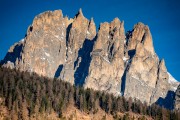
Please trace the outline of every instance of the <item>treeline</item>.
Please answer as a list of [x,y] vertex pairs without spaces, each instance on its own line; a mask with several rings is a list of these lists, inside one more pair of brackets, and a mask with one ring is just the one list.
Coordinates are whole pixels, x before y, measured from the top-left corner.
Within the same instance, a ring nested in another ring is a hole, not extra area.
[[[34,114],[35,118],[38,113],[50,113],[54,111],[58,114],[61,119],[62,115],[62,111],[66,109],[68,105],[72,105],[76,106],[80,110],[89,113],[95,114],[98,110],[100,108],[105,111],[105,112],[114,116],[114,119],[120,119],[117,114],[118,111],[123,113],[128,112],[132,112],[152,117],[153,119],[162,120],[160,119],[167,120],[171,119],[176,120],[180,119],[180,113],[176,111],[171,111],[154,104],[152,106],[148,106],[147,104],[135,99],[134,101],[132,98],[126,99],[120,96],[116,97],[111,94],[99,91],[95,91],[91,89],[85,89],[82,87],[76,87],[66,82],[56,79],[52,79],[40,76],[34,73],[22,72],[17,71],[19,70],[4,68],[0,67],[0,97],[5,99],[4,105],[10,110],[9,119],[21,119],[25,120]],[[126,116],[122,119],[128,119],[128,116]]]

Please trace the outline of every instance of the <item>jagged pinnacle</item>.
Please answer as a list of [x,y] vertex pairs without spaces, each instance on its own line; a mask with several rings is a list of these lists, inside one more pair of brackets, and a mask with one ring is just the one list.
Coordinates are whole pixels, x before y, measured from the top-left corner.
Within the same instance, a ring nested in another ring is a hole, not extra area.
[[82,12],[82,8],[79,9],[79,14],[84,14]]
[[94,20],[92,16],[90,22],[94,22]]
[[76,17],[80,15],[83,16],[84,16],[81,8],[80,8]]

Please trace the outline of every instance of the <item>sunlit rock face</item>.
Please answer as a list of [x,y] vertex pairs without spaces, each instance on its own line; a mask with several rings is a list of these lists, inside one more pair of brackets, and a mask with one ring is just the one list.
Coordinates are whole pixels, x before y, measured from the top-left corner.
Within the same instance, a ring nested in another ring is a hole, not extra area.
[[154,50],[152,36],[149,27],[141,23],[135,24],[133,29],[125,34],[124,22],[116,18],[109,23],[107,22],[101,23],[97,33],[96,30],[96,26],[93,19],[88,20],[83,14],[81,8],[74,18],[64,17],[61,10],[49,11],[43,13],[35,17],[28,29],[25,38],[11,47],[1,64],[5,67],[14,68],[24,71],[34,72],[40,75],[63,80],[70,82],[72,84],[83,86],[86,88],[92,88],[96,90],[101,90],[118,95],[122,95],[126,97],[131,97],[139,99],[143,102],[146,102],[150,104],[157,102],[161,104],[166,102],[159,102],[163,100],[166,101],[168,93],[175,91],[179,83],[168,73],[165,65],[165,61],[159,59]]
[[127,62],[130,62],[128,63],[124,79],[126,87],[122,92],[124,92],[124,95],[127,96],[135,97],[142,100],[143,101],[150,102],[150,98],[152,94],[152,92],[155,87],[157,79],[157,75],[158,69],[159,59],[155,53],[154,51],[151,34],[148,26],[145,25],[141,23],[137,23],[139,24],[136,24],[128,37],[128,45],[127,43],[128,55],[129,53],[131,59]]
[[91,59],[92,59],[90,63],[89,72],[88,76],[85,82],[85,87],[90,87],[97,90],[102,90],[117,94],[119,94],[121,82],[121,78],[123,74],[124,70],[124,63],[123,59],[124,55],[124,43],[125,39],[124,30],[124,23],[122,22],[117,18],[115,18],[111,23],[107,23],[107,22],[101,24],[97,35],[97,39],[94,45],[93,50],[91,54]]
[[48,11],[41,14],[35,17],[33,21],[32,25],[30,25],[27,31],[27,33],[22,44],[22,50],[20,51],[20,55],[16,60],[15,64],[16,68],[21,70],[24,71],[35,72],[41,75],[49,77],[54,77],[54,75],[59,65],[65,63],[66,53],[66,30],[71,21],[66,18],[67,17],[63,17],[62,12],[61,10],[58,10],[54,11]]

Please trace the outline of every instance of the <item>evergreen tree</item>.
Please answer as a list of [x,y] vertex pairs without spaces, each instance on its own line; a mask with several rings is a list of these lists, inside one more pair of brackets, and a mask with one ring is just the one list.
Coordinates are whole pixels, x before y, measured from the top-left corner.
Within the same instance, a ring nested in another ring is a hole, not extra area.
[[29,113],[28,112],[26,100],[23,100],[21,107],[20,111],[21,109],[21,119],[24,120],[28,120],[29,118]]
[[83,95],[82,94],[80,95],[79,106],[79,107],[82,112],[84,107],[83,104]]
[[107,95],[107,110],[106,110],[109,114],[111,112],[112,108],[112,100],[111,95]]
[[[131,111],[139,114],[148,115],[154,119],[160,119],[167,120],[165,119],[180,120],[180,114],[177,110],[171,111],[154,104],[150,106],[147,106],[147,103],[143,103],[139,100],[132,100],[132,98],[127,99],[122,96],[118,96],[116,97],[111,94],[99,91],[95,91],[91,89],[84,89],[83,87],[73,86],[66,82],[56,79],[51,79],[43,76],[39,76],[35,73],[21,72],[17,70],[5,68],[0,68],[0,97],[5,99],[5,102],[1,105],[5,105],[9,111],[9,119],[29,119],[33,114],[37,119],[38,114],[46,112],[47,113],[51,113],[51,111],[55,111],[60,117],[62,117],[62,113],[69,105],[73,105],[82,111],[88,113],[96,113],[99,108],[103,110],[107,113],[112,114],[116,119],[118,111],[123,113]],[[129,115],[125,113],[123,119],[129,119]],[[144,119],[144,117],[140,117],[139,119]]]

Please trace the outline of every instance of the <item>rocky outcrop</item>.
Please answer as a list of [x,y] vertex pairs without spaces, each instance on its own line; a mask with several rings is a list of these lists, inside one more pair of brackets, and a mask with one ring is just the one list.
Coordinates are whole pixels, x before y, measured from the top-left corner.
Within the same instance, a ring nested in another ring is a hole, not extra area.
[[[143,101],[150,102],[150,98],[152,94],[153,89],[154,89],[156,84],[157,78],[158,67],[159,59],[155,53],[154,52],[154,47],[153,49],[151,34],[148,27],[141,23],[137,23],[139,24],[136,24],[131,34],[132,35],[129,35],[128,45],[127,47],[129,56],[131,56],[131,58],[128,62],[127,68],[123,79],[125,82],[126,89],[123,91],[122,91],[124,95],[130,97],[135,97]],[[149,46],[146,45],[149,44]]]
[[68,24],[68,19],[64,18],[61,10],[57,10],[53,12],[49,11],[45,12],[35,17],[33,21],[32,25],[29,26],[26,37],[24,39],[24,44],[19,58],[17,61],[16,68],[21,70],[24,71],[35,72],[41,75],[49,77],[54,77],[54,75],[60,64],[64,64],[65,63],[66,51],[66,31]]
[[101,23],[97,34],[96,31],[96,27],[93,18],[90,20],[84,17],[81,8],[77,14],[73,19],[66,17],[64,17],[61,10],[49,11],[43,13],[35,17],[32,24],[29,27],[25,38],[11,47],[6,56],[2,62],[4,67],[14,68],[24,71],[34,72],[40,75],[53,78],[54,77],[67,81],[73,84],[83,86],[87,88],[92,88],[96,90],[101,90],[112,93],[116,95],[123,95],[126,97],[130,97],[137,98],[150,104],[158,101],[160,97],[163,99],[167,98],[168,91],[175,91],[178,82],[170,82],[172,78],[167,71],[164,60],[160,60],[154,51],[153,42],[150,30],[148,26],[142,23],[138,23],[134,26],[133,30],[126,33],[125,36],[124,22],[116,18],[111,22]]
[[134,50],[136,47],[138,43],[142,43],[145,49],[153,55],[154,55],[155,52],[154,51],[153,43],[151,34],[148,26],[144,25],[145,24],[138,22],[140,23],[138,23],[133,27],[135,28],[131,31],[131,35],[129,35],[128,46],[128,51]]
[[169,88],[170,86],[168,82],[169,76],[167,72],[167,71],[164,60],[161,60],[158,67],[157,82],[157,83],[154,90],[153,89],[153,93],[151,97],[151,103],[152,103],[156,102],[159,97],[161,97],[165,98],[168,91],[169,90],[171,89]]
[[[82,53],[79,53],[80,49],[84,49],[84,47],[89,47],[87,46],[83,46],[83,43],[85,43],[85,41],[92,41],[96,34],[96,28],[93,19],[90,21],[84,17],[82,12],[81,9],[80,9],[78,13],[74,19],[74,20],[70,29],[70,31],[67,40],[67,49],[66,58],[66,62],[64,65],[63,69],[61,73],[61,79],[65,80],[73,84],[75,83],[74,80],[74,75],[76,70],[78,69],[79,65],[82,61],[82,55],[83,57]],[[89,51],[84,51],[84,55],[85,54]],[[76,72],[76,77],[81,78],[77,76],[77,73]],[[83,58],[83,59],[87,59],[85,58]]]
[[5,57],[1,62],[1,65],[2,63],[4,67],[11,68],[11,69],[14,68],[15,65],[18,65],[18,60],[20,57],[22,51],[22,47],[24,44],[24,39],[22,39],[22,40],[18,42],[11,46],[9,50],[8,51],[8,52]]
[[90,87],[97,90],[102,90],[118,94],[121,92],[117,92],[120,90],[121,81],[121,78],[123,74],[124,68],[124,63],[123,59],[124,55],[124,43],[125,39],[124,32],[124,23],[122,22],[117,18],[116,18],[110,23],[106,23],[106,22],[101,24],[98,32],[97,39],[94,45],[93,50],[91,54],[91,58],[92,58],[89,69],[89,73],[87,78],[85,82],[85,86],[86,88]]
[[180,110],[180,85],[179,85],[176,91],[175,96],[175,109]]
[[174,109],[174,103],[175,91],[176,90],[172,89],[173,83],[176,88],[177,88],[178,82],[174,83],[170,82],[171,80],[172,79],[170,74],[168,73],[166,68],[164,59],[162,59],[159,64],[158,68],[157,81],[155,88],[153,90],[150,100],[151,103],[156,103],[163,107],[171,109],[171,110]]

